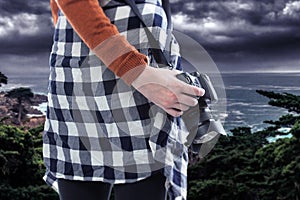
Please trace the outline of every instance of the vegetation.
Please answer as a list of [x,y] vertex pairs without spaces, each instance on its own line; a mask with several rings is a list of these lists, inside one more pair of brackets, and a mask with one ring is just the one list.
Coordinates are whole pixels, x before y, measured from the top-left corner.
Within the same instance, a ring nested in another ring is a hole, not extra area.
[[[241,127],[231,130],[233,136],[227,137],[221,137],[214,149],[206,158],[190,166],[188,172],[189,183],[188,200],[197,200],[201,199],[212,200],[276,200],[274,199],[296,200],[300,200],[300,120],[299,116],[300,106],[300,101],[299,97],[291,94],[279,94],[271,92],[257,91],[261,94],[270,98],[270,104],[285,108],[291,112],[281,117],[278,121],[267,121],[271,126],[262,131],[252,133],[250,128],[246,127]],[[42,140],[41,133],[43,129],[42,125],[36,128],[25,131],[13,126],[4,125],[0,125],[0,200],[6,200],[10,199],[19,200],[53,200],[58,199],[57,194],[50,187],[46,186],[42,179],[44,172],[44,168],[42,160]],[[289,134],[292,136],[269,143],[266,138],[279,134]],[[289,128],[289,133],[284,133],[280,132],[280,128]]]
[[42,125],[36,128],[25,131],[13,126],[1,125],[0,128],[0,142],[1,146],[0,153],[0,199],[3,200],[51,200],[57,199],[57,194],[43,182],[42,178],[44,173],[44,168],[42,158],[42,140],[41,133],[43,129]]
[[6,96],[11,98],[15,98],[17,101],[13,108],[13,110],[16,114],[17,113],[18,124],[22,125],[22,120],[27,117],[26,116],[28,112],[25,108],[24,104],[25,102],[31,104],[31,99],[34,95],[31,90],[30,88],[22,88],[23,87],[19,88],[13,89],[12,90],[8,92]]
[[[300,97],[290,94],[279,94],[272,92],[258,91],[258,93],[271,98],[270,104],[276,106],[288,109],[291,113],[282,117],[277,121],[268,121],[272,126],[262,131],[252,133],[250,128],[244,127],[236,128],[232,131],[233,137],[221,138],[211,154],[201,161],[189,168],[189,193],[188,200],[202,199],[211,200],[228,200],[276,200],[274,199],[296,200],[300,200],[300,120],[299,116],[300,112]],[[278,131],[282,127],[291,129],[288,133],[292,134],[292,137],[278,140],[274,143],[270,143],[265,139],[269,136],[273,136],[281,134],[288,134]]]
[[0,73],[0,86],[1,88],[2,84],[7,84],[8,80],[8,79],[1,71]]

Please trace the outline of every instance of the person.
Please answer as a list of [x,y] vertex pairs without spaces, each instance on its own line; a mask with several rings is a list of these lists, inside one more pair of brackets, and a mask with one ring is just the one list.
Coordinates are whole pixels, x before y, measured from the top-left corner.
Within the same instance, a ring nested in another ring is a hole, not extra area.
[[43,155],[46,168],[44,180],[58,192],[61,200],[90,199],[109,200],[113,186],[115,200],[151,199],[162,200],[167,198],[174,199],[186,199],[187,187],[186,175],[188,160],[183,138],[186,133],[182,128],[182,123],[179,117],[184,111],[197,104],[197,100],[192,96],[200,96],[204,94],[204,90],[187,84],[177,79],[175,75],[180,73],[181,66],[178,44],[168,28],[168,21],[162,5],[162,0],[135,0],[137,6],[154,36],[159,40],[162,50],[169,54],[169,59],[174,68],[158,68],[139,20],[134,14],[129,6],[121,0],[50,0],[50,4],[55,27],[52,50],[50,56],[50,74],[49,78],[47,111],[43,137]]

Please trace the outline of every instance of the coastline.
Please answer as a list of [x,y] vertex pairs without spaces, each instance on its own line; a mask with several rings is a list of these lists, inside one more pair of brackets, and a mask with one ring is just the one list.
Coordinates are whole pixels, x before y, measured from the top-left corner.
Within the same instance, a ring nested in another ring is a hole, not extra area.
[[17,100],[6,96],[7,92],[5,91],[1,91],[0,94],[0,121],[2,124],[11,125],[17,126],[20,125],[31,128],[41,125],[45,120],[45,107],[47,103],[47,96],[42,94],[38,94],[34,93],[34,97],[30,98],[31,102],[23,102],[24,109],[26,109],[26,119],[22,120],[22,124],[18,124],[16,120],[16,110]]
[[[221,73],[225,88],[226,96],[227,115],[225,121],[225,128],[229,131],[236,127],[250,127],[253,132],[261,130],[270,125],[262,122],[266,120],[275,120],[288,112],[284,109],[268,105],[268,98],[261,96],[254,91],[261,90],[272,91],[280,93],[291,93],[296,95],[300,95],[300,86],[299,81],[300,73],[283,72],[244,72],[236,71],[232,73],[227,71]],[[36,76],[28,77],[23,77],[23,78],[14,76],[10,77],[10,82],[6,85],[2,85],[1,90],[9,91],[11,89],[22,86],[23,87],[30,87],[34,93],[47,96],[48,79],[46,75],[37,77]],[[37,110],[46,111],[41,104]],[[218,85],[214,86],[218,88]]]

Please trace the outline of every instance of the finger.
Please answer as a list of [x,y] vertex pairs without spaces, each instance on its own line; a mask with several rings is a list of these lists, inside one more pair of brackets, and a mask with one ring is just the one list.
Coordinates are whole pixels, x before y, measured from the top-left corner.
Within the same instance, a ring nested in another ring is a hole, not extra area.
[[200,88],[196,86],[190,85],[186,83],[183,82],[183,84],[182,89],[181,87],[182,93],[183,93],[194,96],[203,96],[205,94],[205,90],[202,88]]
[[188,106],[193,106],[197,105],[198,101],[196,98],[190,96],[185,94],[182,94],[178,96],[177,99],[178,103],[187,105]]
[[178,117],[182,115],[183,113],[183,111],[178,109],[170,108],[164,106],[160,104],[155,104],[161,108],[167,113],[174,117]]
[[189,109],[191,107],[184,104],[178,103],[175,104],[171,107],[174,109],[176,109],[180,111],[185,111]]

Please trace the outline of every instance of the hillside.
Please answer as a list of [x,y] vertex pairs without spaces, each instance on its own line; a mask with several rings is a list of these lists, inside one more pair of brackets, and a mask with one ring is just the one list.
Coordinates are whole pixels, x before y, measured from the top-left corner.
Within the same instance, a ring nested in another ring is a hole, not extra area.
[[[271,92],[256,91],[270,99],[270,105],[282,107],[288,110],[289,114],[283,116],[276,121],[266,121],[270,126],[264,130],[257,132],[251,132],[250,127],[238,127],[232,130],[232,136],[228,137],[221,137],[214,149],[208,156],[189,166],[188,173],[188,200],[197,200],[201,199],[210,200],[272,200],[276,199],[295,200],[300,200],[300,119],[299,115],[300,105],[300,97],[290,94],[280,94]],[[6,125],[2,123],[0,126],[0,200],[53,200],[58,199],[57,194],[43,182],[42,177],[44,173],[44,168],[42,158],[42,135],[43,125],[29,129],[25,129],[21,126]],[[282,135],[288,134],[292,136],[269,143],[267,139],[269,136]],[[282,133],[280,128],[289,128],[287,133]]]

